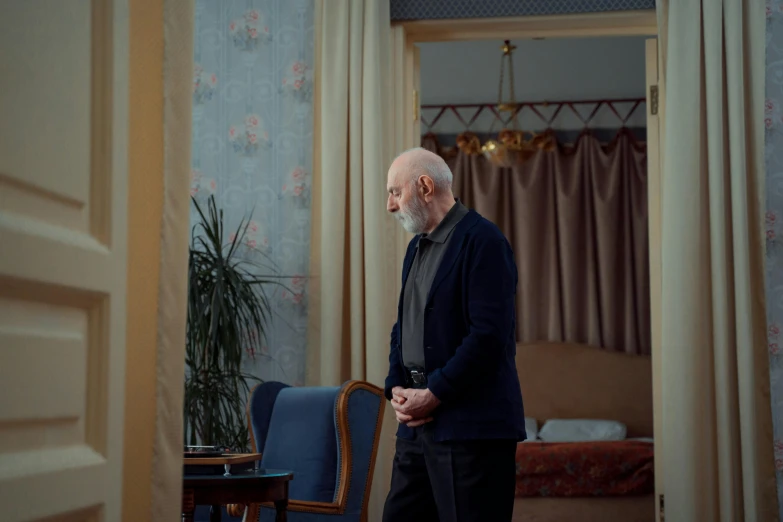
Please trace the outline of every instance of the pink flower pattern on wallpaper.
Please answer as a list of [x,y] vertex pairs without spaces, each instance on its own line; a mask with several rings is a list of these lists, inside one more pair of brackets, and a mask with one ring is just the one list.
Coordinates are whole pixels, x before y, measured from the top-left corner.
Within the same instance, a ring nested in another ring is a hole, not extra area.
[[769,248],[776,242],[779,241],[781,223],[779,214],[776,211],[768,210],[765,215],[765,235],[767,242]]
[[257,357],[269,357],[269,351],[268,346],[264,341],[257,330],[253,330],[249,332],[248,338],[245,341],[245,352],[250,359],[254,359]]
[[261,43],[267,43],[272,40],[272,36],[269,25],[264,22],[264,19],[260,11],[256,9],[250,9],[244,13],[241,17],[235,19],[230,22],[228,27],[230,35],[235,47],[240,50],[248,52],[255,51]]
[[[266,287],[273,313],[264,336],[252,335],[245,341],[245,370],[263,379],[302,385],[304,381],[310,249],[312,142],[313,122],[312,113],[314,0],[273,1],[269,0],[247,0],[243,2],[196,0],[193,95],[194,103],[191,194],[198,200],[213,194],[224,213],[225,242],[232,241],[242,218],[251,219],[239,251],[243,259],[275,269],[280,284]],[[197,219],[193,210],[190,221]]]
[[309,174],[302,166],[296,166],[289,174],[288,179],[282,187],[282,193],[290,199],[299,208],[309,208],[311,204],[311,183]]
[[[262,252],[266,252],[270,246],[269,237],[265,234],[263,226],[256,221],[252,220],[246,225],[245,234],[242,243],[245,248]],[[237,235],[236,232],[229,233],[228,243],[233,243],[236,239]],[[246,255],[250,256],[253,254],[247,251]]]
[[312,71],[309,65],[302,61],[296,61],[289,66],[287,71],[281,82],[281,92],[286,95],[300,102],[309,102],[312,97],[313,80]]
[[193,169],[191,172],[191,186],[190,195],[198,200],[204,200],[217,191],[217,181],[214,179],[205,177],[199,170]]
[[783,321],[783,249],[781,245],[783,206],[783,58],[783,0],[767,1],[766,8],[767,23],[766,28],[766,97],[764,109],[766,176],[766,211],[764,217],[764,230],[766,241],[766,284],[768,324],[767,334],[770,371],[770,393],[773,418],[774,455],[777,474],[778,497],[780,509],[779,518],[783,520],[783,342],[781,335]]
[[217,86],[218,81],[216,73],[205,72],[200,65],[196,63],[194,67],[193,96],[193,101],[194,105],[202,105],[211,100]]
[[267,149],[271,147],[271,143],[268,132],[262,129],[260,116],[254,114],[247,114],[243,123],[234,125],[229,128],[228,137],[234,151],[243,156],[249,157],[255,156],[259,149],[263,148]]
[[774,99],[767,99],[765,102],[765,128],[769,131],[773,131],[781,125],[782,117],[780,109],[780,103]]
[[262,226],[257,221],[251,220],[248,224],[246,236],[246,244],[252,249],[258,249],[265,250],[269,248],[269,239]]
[[306,306],[306,288],[307,280],[305,276],[301,275],[296,275],[291,278],[287,288],[281,292],[281,296],[286,302],[295,307],[302,307]]

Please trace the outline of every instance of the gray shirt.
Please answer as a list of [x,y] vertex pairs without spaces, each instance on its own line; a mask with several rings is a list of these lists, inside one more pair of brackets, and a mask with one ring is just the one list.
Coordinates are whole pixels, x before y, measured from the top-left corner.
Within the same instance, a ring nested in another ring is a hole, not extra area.
[[403,297],[401,345],[403,360],[406,367],[425,368],[424,351],[424,311],[428,295],[434,279],[448,245],[454,229],[459,221],[470,211],[457,199],[453,206],[432,233],[423,235],[419,238],[414,259],[406,281]]

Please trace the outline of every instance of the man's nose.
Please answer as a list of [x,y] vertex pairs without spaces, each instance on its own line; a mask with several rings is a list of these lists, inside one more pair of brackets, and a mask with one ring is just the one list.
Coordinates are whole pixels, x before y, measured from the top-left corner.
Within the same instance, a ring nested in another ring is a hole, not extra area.
[[397,211],[398,210],[398,206],[391,195],[390,195],[387,200],[387,211],[391,213],[393,213]]

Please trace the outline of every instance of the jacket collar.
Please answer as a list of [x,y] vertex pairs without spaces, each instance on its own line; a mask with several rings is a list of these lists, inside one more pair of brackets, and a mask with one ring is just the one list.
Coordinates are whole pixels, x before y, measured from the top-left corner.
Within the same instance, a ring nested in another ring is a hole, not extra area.
[[434,293],[438,287],[451,270],[464,246],[468,233],[478,221],[480,216],[475,211],[470,210],[457,225],[452,233],[453,234],[442,259],[428,294],[427,303],[431,300]]

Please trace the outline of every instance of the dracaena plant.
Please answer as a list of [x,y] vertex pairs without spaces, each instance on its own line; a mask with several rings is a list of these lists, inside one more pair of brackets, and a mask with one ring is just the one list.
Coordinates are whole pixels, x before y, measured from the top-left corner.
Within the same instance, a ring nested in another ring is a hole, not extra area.
[[213,195],[209,197],[206,211],[193,199],[200,220],[193,228],[189,253],[189,267],[184,416],[185,445],[201,445],[226,447],[237,450],[246,450],[250,444],[243,405],[250,389],[249,383],[260,382],[257,378],[242,371],[242,359],[248,345],[263,340],[271,313],[267,287],[279,284],[272,263],[260,263],[250,260],[247,247],[244,241],[250,221],[249,217],[244,218],[230,239],[225,239],[223,211],[217,209]]

